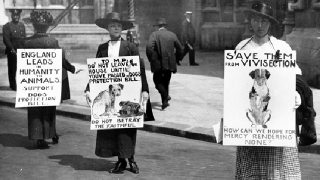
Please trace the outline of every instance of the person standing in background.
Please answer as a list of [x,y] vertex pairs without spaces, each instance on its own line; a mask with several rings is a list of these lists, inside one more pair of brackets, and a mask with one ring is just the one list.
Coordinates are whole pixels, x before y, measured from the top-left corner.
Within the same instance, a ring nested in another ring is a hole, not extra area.
[[[184,47],[184,49],[183,58],[188,52],[189,54],[189,65],[192,66],[198,66],[199,64],[195,62],[195,51],[194,47],[195,39],[195,31],[191,22],[193,13],[191,11],[187,11],[185,14],[186,18],[183,22],[182,25],[181,41]],[[177,61],[177,64],[180,65],[179,61]]]
[[20,18],[20,15],[22,11],[21,9],[10,9],[12,21],[7,23],[3,26],[3,41],[6,47],[5,52],[6,55],[7,53],[8,65],[8,75],[10,88],[15,91],[16,91],[16,80],[17,60],[17,56],[16,52],[18,48],[22,48],[23,46],[24,39],[26,38],[26,32],[25,25],[21,22],[19,22]]
[[169,106],[168,102],[171,98],[169,95],[169,86],[172,73],[177,73],[177,68],[176,63],[182,58],[183,48],[178,39],[176,35],[172,32],[166,29],[167,23],[164,18],[158,18],[155,25],[156,31],[151,34],[149,38],[149,41],[146,48],[146,53],[151,66],[151,70],[153,73],[153,80],[156,87],[161,96],[162,102],[162,110]]

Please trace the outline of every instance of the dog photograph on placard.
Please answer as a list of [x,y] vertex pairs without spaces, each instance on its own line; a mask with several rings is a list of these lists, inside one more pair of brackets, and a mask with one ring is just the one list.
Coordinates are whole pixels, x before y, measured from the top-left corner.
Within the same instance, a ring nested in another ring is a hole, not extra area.
[[99,118],[99,116],[117,116],[118,114],[116,111],[115,105],[115,101],[117,97],[121,96],[121,93],[124,87],[124,85],[119,83],[117,84],[110,84],[108,89],[102,91],[94,98],[92,106],[93,106],[93,116],[94,114],[95,118]]
[[271,74],[270,73],[267,69],[255,69],[249,73],[249,75],[253,80],[253,85],[249,93],[250,105],[250,109],[247,110],[246,115],[249,120],[252,124],[251,127],[256,129],[259,125],[263,128],[267,128],[266,122],[267,123],[271,118],[271,111],[268,107],[269,101],[271,99],[268,86],[267,85],[267,81],[269,78]]

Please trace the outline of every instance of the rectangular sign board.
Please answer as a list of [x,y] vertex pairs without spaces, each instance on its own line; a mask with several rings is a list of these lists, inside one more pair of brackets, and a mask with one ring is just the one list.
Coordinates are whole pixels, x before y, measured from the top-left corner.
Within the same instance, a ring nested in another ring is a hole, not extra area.
[[296,51],[282,52],[278,56],[273,52],[260,52],[241,50],[225,50],[224,92],[224,106],[223,139],[223,145],[248,146],[273,146],[292,147],[296,145],[295,122],[295,101],[296,73],[298,67],[296,63]]
[[141,80],[139,56],[125,56],[121,57],[115,57],[93,58],[87,59],[87,62],[89,74],[89,78],[90,96],[92,101],[91,106],[91,130],[108,129],[133,128],[139,128],[143,127],[143,118],[144,112],[142,112],[141,91],[142,87]]

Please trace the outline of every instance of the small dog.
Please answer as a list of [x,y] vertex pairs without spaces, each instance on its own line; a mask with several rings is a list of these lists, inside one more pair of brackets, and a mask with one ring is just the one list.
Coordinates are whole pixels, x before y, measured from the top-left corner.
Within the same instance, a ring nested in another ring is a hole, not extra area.
[[271,116],[271,110],[267,109],[270,98],[271,98],[269,94],[269,88],[267,87],[267,83],[266,83],[270,76],[270,72],[268,70],[264,69],[256,69],[253,71],[249,73],[251,74],[249,74],[254,81],[253,87],[249,93],[249,96],[251,109],[248,109],[246,113],[247,118],[252,122],[252,127],[256,127],[258,125],[262,125],[263,128],[267,128],[267,127],[266,123],[270,120]]
[[140,106],[140,104],[138,103],[136,103],[128,101],[122,101],[118,104],[122,107],[121,108],[119,112],[121,117],[135,116],[139,116],[144,114],[143,112],[139,112]]
[[115,102],[116,96],[120,96],[122,91],[124,87],[123,85],[119,83],[120,84],[113,84],[109,85],[109,90],[105,90],[100,92],[95,98],[93,102],[93,116],[96,118],[100,118],[97,116],[104,116],[117,115],[117,113],[115,109]]

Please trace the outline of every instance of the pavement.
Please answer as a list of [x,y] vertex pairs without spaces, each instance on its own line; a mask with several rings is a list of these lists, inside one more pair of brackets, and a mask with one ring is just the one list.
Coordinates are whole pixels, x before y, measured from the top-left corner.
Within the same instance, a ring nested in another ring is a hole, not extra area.
[[[150,70],[149,63],[146,58],[144,48],[140,47],[140,54],[144,59],[146,66],[146,74],[149,85],[150,95],[155,121],[148,121],[144,123],[144,127],[139,130],[141,130],[177,136],[193,139],[211,142],[215,142],[214,132],[212,126],[220,121],[223,116],[223,59],[223,51],[218,52],[196,51],[196,61],[201,66],[188,66],[188,54],[182,62],[182,66],[178,66],[178,73],[173,74],[170,85],[170,95],[172,99],[169,107],[164,110],[161,109],[161,98],[153,83],[152,74]],[[86,58],[95,57],[95,52],[84,50],[67,50],[67,57],[76,67],[86,70],[76,74],[69,74],[69,78],[71,93],[71,99],[63,102],[57,109],[57,114],[86,121],[90,121],[90,110],[86,102],[83,91],[88,81],[88,75],[86,63]],[[9,89],[7,70],[7,61],[5,56],[0,54],[0,88],[0,105],[14,107],[15,101],[15,96],[16,92]],[[320,89],[312,89],[314,96],[314,106],[316,111],[320,113]],[[318,138],[320,137],[320,115],[315,119]]]

